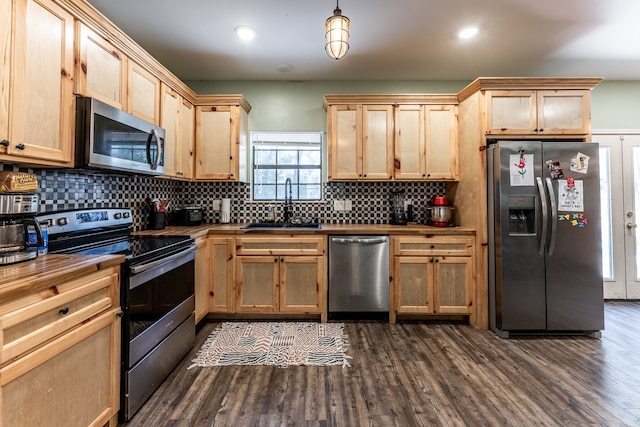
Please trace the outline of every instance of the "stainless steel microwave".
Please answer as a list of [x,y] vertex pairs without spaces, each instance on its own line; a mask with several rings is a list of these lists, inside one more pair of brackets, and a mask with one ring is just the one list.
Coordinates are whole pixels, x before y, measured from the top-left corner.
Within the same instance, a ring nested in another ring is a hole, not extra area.
[[77,167],[86,167],[140,174],[159,175],[164,175],[164,146],[165,132],[162,128],[98,100],[94,98],[78,96],[76,107],[77,111],[76,128],[76,150],[75,159]]

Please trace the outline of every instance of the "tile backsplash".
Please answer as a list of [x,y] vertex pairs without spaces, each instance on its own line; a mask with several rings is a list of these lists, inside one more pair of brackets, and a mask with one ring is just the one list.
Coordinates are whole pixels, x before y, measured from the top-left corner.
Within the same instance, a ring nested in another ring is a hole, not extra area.
[[[231,198],[231,223],[237,223],[257,221],[265,218],[269,205],[275,206],[277,218],[282,216],[282,202],[251,202],[249,185],[241,183],[217,182],[186,182],[145,176],[108,174],[103,172],[71,169],[20,169],[19,170],[37,174],[39,183],[40,213],[73,209],[126,207],[132,209],[134,216],[134,229],[139,230],[146,228],[148,209],[147,199],[155,197],[170,200],[173,206],[195,205],[204,207],[206,223],[216,223],[220,221],[220,211],[213,211],[213,201],[225,198]],[[405,199],[413,202],[416,222],[425,223],[425,204],[435,195],[444,194],[445,183],[415,182],[330,182],[323,185],[324,200],[311,202],[294,202],[295,214],[303,218],[315,218],[325,223],[383,224],[389,222],[391,211],[391,195],[393,190],[404,190]],[[351,211],[333,209],[335,200],[350,200],[352,205]],[[18,170],[15,166],[4,164],[3,170]]]

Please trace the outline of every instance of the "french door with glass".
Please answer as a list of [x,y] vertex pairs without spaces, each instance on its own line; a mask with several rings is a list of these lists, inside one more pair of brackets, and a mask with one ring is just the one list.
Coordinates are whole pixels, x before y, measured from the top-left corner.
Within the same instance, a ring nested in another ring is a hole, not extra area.
[[600,166],[601,178],[603,265],[604,295],[605,299],[640,299],[640,232],[637,226],[640,216],[640,131],[593,131],[592,140],[600,143]]

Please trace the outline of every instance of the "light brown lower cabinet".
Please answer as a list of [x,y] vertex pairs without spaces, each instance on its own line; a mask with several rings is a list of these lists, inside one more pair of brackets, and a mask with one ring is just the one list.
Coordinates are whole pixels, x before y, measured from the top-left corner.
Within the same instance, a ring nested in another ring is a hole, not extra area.
[[235,312],[240,313],[320,314],[322,322],[327,321],[326,294],[326,237],[310,237],[290,236],[292,237],[236,238],[235,281]]
[[393,273],[394,305],[390,318],[393,323],[397,314],[448,314],[475,315],[474,299],[475,291],[475,283],[474,236],[421,236],[419,237],[393,237]]
[[121,326],[119,299],[119,266],[43,290],[37,295],[4,302],[0,306],[0,319],[3,362],[0,366],[0,426],[56,426],[75,427],[117,425],[117,414],[119,409]]
[[234,273],[234,239],[229,237],[210,237],[208,246],[209,248],[209,265],[211,266],[208,301],[210,312],[234,313],[234,289],[233,285]]

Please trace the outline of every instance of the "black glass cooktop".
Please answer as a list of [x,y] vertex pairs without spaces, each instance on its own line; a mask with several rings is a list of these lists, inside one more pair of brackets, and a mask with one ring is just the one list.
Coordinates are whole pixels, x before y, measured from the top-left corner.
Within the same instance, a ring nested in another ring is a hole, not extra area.
[[193,240],[188,236],[131,236],[124,240],[107,242],[103,244],[97,243],[90,247],[86,247],[76,252],[77,254],[90,255],[123,254],[129,259],[137,260],[143,258],[149,258],[179,249],[188,245]]

